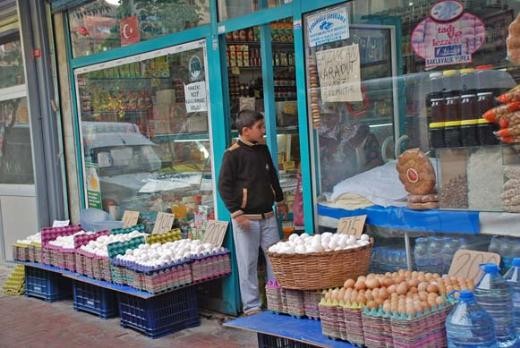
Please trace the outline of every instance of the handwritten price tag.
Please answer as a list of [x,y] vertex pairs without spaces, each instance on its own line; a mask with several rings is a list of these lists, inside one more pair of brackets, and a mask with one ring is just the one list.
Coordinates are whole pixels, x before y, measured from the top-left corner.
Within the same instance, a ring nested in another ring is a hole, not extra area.
[[216,247],[221,247],[224,240],[225,235],[228,226],[228,222],[212,220],[207,222],[206,230],[203,238],[203,242],[211,244]]
[[65,227],[69,225],[70,224],[70,220],[54,220],[53,222],[53,226],[51,227]]
[[123,227],[125,228],[130,227],[136,225],[138,221],[139,213],[138,211],[133,211],[125,210],[122,221],[123,221]]
[[367,215],[362,215],[358,216],[345,218],[341,218],[339,222],[338,221],[337,233],[352,235],[357,236],[355,237],[360,237],[363,232],[364,225],[367,217]]
[[171,230],[174,220],[175,217],[174,214],[159,212],[156,219],[153,231],[151,232],[154,234],[167,232]]
[[500,264],[501,256],[495,253],[460,249],[455,254],[452,261],[448,275],[457,276],[469,279],[473,279],[476,283],[481,273],[480,264],[487,263],[491,263]]

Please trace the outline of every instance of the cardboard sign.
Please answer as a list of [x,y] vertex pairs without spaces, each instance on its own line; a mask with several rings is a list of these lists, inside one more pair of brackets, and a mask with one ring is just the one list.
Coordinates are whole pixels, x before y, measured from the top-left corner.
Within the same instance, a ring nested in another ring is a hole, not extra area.
[[368,215],[361,215],[357,216],[345,218],[341,218],[338,224],[337,233],[341,233],[351,235],[358,237],[362,236],[364,226],[367,216]]
[[130,227],[136,225],[138,221],[139,213],[138,211],[133,211],[125,210],[122,220],[123,222],[123,227],[125,228]]
[[156,219],[154,227],[152,233],[161,233],[170,231],[172,228],[173,223],[175,218],[174,214],[159,212]]
[[319,77],[321,97],[323,102],[354,102],[363,100],[361,89],[360,53],[358,43],[353,45],[320,51],[316,52],[317,65]]
[[52,227],[64,227],[69,226],[70,222],[70,220],[54,220]]
[[225,235],[228,226],[228,222],[212,220],[207,222],[205,234],[204,233],[203,242],[211,244],[216,247],[221,247],[224,240]]
[[206,85],[205,81],[201,81],[188,84],[184,85],[185,93],[185,97],[186,113],[203,112],[207,111],[207,100]]
[[500,255],[495,253],[460,249],[455,254],[452,261],[449,272],[449,276],[457,276],[469,279],[473,279],[476,283],[481,274],[480,265],[484,263],[494,263],[498,265],[500,264],[501,259]]

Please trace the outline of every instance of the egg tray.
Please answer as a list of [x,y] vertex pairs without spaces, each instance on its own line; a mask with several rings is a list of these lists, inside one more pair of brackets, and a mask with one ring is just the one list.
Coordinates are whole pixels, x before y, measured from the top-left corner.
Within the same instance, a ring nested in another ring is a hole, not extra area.
[[17,261],[21,261],[23,262],[27,261],[31,261],[30,256],[30,244],[17,243],[12,246],[13,255],[13,259]]
[[63,247],[60,251],[56,251],[54,257],[54,261],[56,262],[55,266],[59,268],[69,270],[75,272],[75,249],[63,249]]
[[93,278],[107,281],[111,282],[112,280],[111,271],[110,267],[111,263],[109,258],[105,256],[94,255],[92,261],[92,268]]
[[327,303],[321,302],[319,308],[320,318],[323,332],[326,336],[348,341],[354,344],[363,345],[364,341],[363,328],[361,314],[362,313],[361,309],[356,309],[346,308],[335,303]]
[[378,317],[367,316],[364,312],[362,315],[363,333],[365,344],[367,348],[384,348],[393,346],[393,342],[392,335],[390,319],[389,317],[377,316]]
[[194,283],[195,282],[206,279],[215,277],[216,276],[226,274],[231,272],[231,268],[229,252],[220,253],[204,258],[195,258],[190,264],[192,271],[192,275]]
[[276,281],[268,281],[265,288],[267,304],[267,309],[271,311],[276,313],[280,313],[284,312],[282,301],[281,288]]
[[337,338],[341,339],[339,323],[338,316],[338,307],[334,305],[326,305],[320,304],[319,309],[320,313],[321,327],[323,335],[330,338]]
[[146,237],[146,243],[149,244],[159,243],[162,244],[169,242],[173,242],[182,238],[180,229],[174,229],[170,231],[163,233],[151,234]]
[[114,235],[123,234],[127,234],[137,230],[139,232],[145,232],[145,226],[142,224],[138,224],[133,226],[125,228],[116,228],[111,230],[110,233],[110,234]]
[[40,263],[42,262],[41,258],[42,253],[41,252],[42,248],[40,243],[32,242],[29,246],[28,255],[29,261],[32,262]]
[[111,272],[112,282],[119,285],[127,285],[130,283],[127,277],[127,275],[126,268],[112,264],[110,266]]
[[139,245],[144,244],[145,240],[144,236],[139,236],[123,242],[115,242],[107,244],[107,250],[109,258],[113,259],[118,255],[124,255],[127,250],[135,249],[139,247]]
[[319,319],[319,304],[321,300],[322,295],[322,291],[305,291],[303,292],[304,298],[304,305],[305,315],[310,318],[313,319]]
[[109,235],[110,232],[107,230],[102,230],[104,231],[99,231],[95,233],[91,234],[82,234],[74,236],[74,249],[78,249],[82,246],[87,245],[90,241],[98,239],[101,236],[105,235]]
[[192,283],[191,270],[187,264],[181,265],[175,268],[172,268],[164,272],[156,273],[152,275],[144,275],[141,290],[143,290],[155,294],[163,292],[167,290],[173,289]]
[[56,239],[60,236],[66,236],[71,235],[77,232],[82,230],[81,225],[69,225],[71,226],[59,227],[49,227],[41,229],[41,243],[43,247],[47,246],[48,242]]
[[61,248],[53,245],[48,244],[42,247],[42,263],[49,265],[56,266],[54,267],[59,267],[58,263],[60,258],[59,255],[61,252]]

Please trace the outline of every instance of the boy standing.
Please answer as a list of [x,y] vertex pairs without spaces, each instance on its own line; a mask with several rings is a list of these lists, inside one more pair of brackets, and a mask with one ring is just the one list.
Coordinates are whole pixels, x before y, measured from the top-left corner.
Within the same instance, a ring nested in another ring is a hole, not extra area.
[[279,232],[275,214],[271,208],[276,201],[278,213],[287,214],[287,209],[274,165],[268,149],[264,142],[265,128],[263,116],[259,112],[244,110],[239,113],[236,122],[236,126],[239,132],[239,140],[225,152],[219,179],[219,192],[227,208],[231,213],[240,284],[241,296],[244,313],[250,315],[260,311],[260,301],[258,287],[257,265],[259,246],[263,250],[265,255],[268,280],[274,279],[271,264],[266,254],[268,248],[279,240]]

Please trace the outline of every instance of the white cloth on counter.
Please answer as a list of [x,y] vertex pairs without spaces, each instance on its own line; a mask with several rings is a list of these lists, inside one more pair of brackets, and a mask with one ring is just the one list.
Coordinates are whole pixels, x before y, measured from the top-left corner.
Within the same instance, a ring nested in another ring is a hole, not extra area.
[[388,162],[381,166],[372,169],[341,181],[333,187],[333,191],[329,199],[334,202],[346,193],[359,195],[370,201],[374,204],[384,206],[396,205],[400,206],[406,204],[406,199],[407,193],[399,179],[398,173],[396,169],[396,160]]

